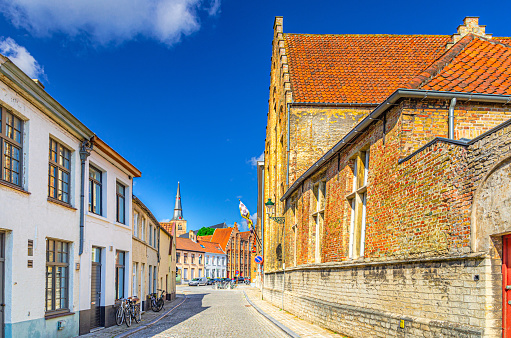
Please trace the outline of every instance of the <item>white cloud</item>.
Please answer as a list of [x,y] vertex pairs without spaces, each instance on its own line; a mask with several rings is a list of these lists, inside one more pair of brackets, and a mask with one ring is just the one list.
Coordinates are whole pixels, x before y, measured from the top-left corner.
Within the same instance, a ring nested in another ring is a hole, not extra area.
[[257,166],[257,162],[259,161],[263,161],[264,159],[264,151],[261,155],[256,158],[257,157],[252,157],[249,161],[249,163],[253,166]]
[[158,222],[165,223],[170,222],[170,219],[163,219]]
[[30,77],[34,79],[45,78],[44,69],[27,50],[25,47],[19,45],[11,38],[0,38],[0,53],[4,55],[10,59],[13,63]]
[[84,37],[96,44],[104,45],[113,42],[118,43],[141,36],[159,41],[170,46],[179,41],[183,35],[189,35],[200,29],[200,22],[199,11],[205,11],[212,16],[220,12],[220,0],[212,0],[208,3],[203,3],[207,0],[90,0],[0,0],[0,10],[16,27],[25,29],[36,36],[49,36],[55,33],[60,33],[74,37]]

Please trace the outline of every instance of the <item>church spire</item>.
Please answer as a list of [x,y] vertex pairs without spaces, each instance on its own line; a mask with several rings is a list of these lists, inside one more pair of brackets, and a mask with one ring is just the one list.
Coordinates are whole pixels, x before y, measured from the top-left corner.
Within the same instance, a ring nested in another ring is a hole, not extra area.
[[172,220],[183,220],[182,210],[181,203],[180,188],[180,184],[178,181],[178,185],[176,199],[174,211],[174,214]]

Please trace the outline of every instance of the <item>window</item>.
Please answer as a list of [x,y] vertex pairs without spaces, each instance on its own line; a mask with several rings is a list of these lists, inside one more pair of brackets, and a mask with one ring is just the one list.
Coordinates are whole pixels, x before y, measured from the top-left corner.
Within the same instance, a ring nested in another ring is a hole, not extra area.
[[153,245],[156,249],[157,247],[157,230],[156,225],[153,230],[154,235],[153,236]]
[[152,225],[149,225],[149,245],[152,245],[153,240],[152,238],[153,232],[152,227],[153,229]]
[[99,215],[103,214],[102,213],[102,172],[94,167],[89,165],[89,211]]
[[347,197],[352,210],[351,215],[349,251],[349,257],[353,259],[364,256],[364,250],[366,218],[367,181],[369,158],[369,151],[362,151],[358,153],[354,159],[353,168],[353,192]]
[[145,264],[143,263],[141,263],[140,278],[141,289],[140,293],[141,297],[139,298],[144,299],[145,299]]
[[116,186],[117,207],[117,214],[116,221],[120,223],[125,224],[125,187],[117,181]]
[[69,244],[66,242],[48,239],[46,242],[47,246],[46,251],[46,304],[45,308],[46,312],[68,310],[68,285],[69,263]]
[[149,265],[148,268],[148,280],[149,294],[153,293],[154,291],[152,289],[152,272],[153,270],[151,265]]
[[184,264],[188,263],[187,262],[187,253],[184,253]]
[[132,278],[132,291],[133,289],[132,295],[134,296],[138,296],[139,294],[138,290],[137,277],[138,276],[137,271],[138,270],[137,268],[138,264],[137,263],[133,263]]
[[176,263],[180,263],[180,254],[178,251],[176,254]]
[[0,176],[2,180],[16,185],[21,186],[21,169],[22,139],[22,120],[18,118],[3,108],[0,107],[0,148],[2,156],[0,156],[0,162],[2,169]]
[[199,264],[202,264],[202,255],[199,255]]
[[50,139],[49,152],[49,184],[48,182],[49,189],[48,193],[49,197],[69,204],[70,182],[70,163],[71,151],[53,139]]
[[134,236],[138,238],[139,237],[138,230],[138,225],[139,215],[136,211],[134,214],[133,225],[133,232]]
[[115,269],[116,267],[115,285],[116,299],[120,299],[125,297],[124,287],[125,285],[125,252],[121,251],[116,251],[116,262]]
[[157,292],[157,279],[158,275],[157,272],[157,268],[155,265],[153,268],[153,292]]
[[313,237],[315,240],[315,262],[320,263],[321,261],[321,242],[323,229],[324,217],[324,213],[326,202],[326,180],[322,180],[313,185],[313,196],[314,200],[313,204],[313,210],[312,217],[314,222],[315,228],[315,236]]
[[191,264],[194,264],[195,258],[195,254],[191,254]]
[[184,268],[183,278],[186,280],[187,280],[187,277],[188,273],[187,275],[188,269],[186,268]]
[[141,240],[144,241],[145,241],[146,233],[145,235],[146,229],[146,225],[145,218],[142,218],[141,223]]
[[192,281],[194,277],[194,270],[196,269],[192,268],[191,271],[191,277]]

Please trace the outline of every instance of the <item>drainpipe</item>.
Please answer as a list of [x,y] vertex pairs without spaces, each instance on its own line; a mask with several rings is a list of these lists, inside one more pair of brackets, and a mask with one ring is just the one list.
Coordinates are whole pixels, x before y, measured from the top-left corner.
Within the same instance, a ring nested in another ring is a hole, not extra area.
[[289,172],[290,154],[290,119],[289,121],[290,115],[290,103],[287,103],[287,162],[286,181],[286,189],[288,189],[289,185]]
[[451,100],[451,102],[449,107],[448,124],[449,129],[448,132],[448,138],[452,140],[454,139],[454,110],[456,103],[457,99],[454,96]]
[[80,196],[80,234],[79,253],[80,256],[83,252],[84,236],[84,212],[85,207],[84,206],[84,202],[85,169],[85,163],[87,159],[90,155],[90,153],[93,148],[93,142],[91,137],[91,140],[83,140],[80,146],[80,151],[79,151],[81,163],[81,173]]

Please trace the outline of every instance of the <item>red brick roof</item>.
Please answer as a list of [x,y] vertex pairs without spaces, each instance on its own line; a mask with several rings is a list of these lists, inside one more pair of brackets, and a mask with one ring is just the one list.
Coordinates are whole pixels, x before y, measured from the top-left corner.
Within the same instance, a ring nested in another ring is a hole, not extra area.
[[187,238],[176,237],[176,250],[196,251],[197,252],[205,252],[205,249],[201,247],[198,243],[193,242],[191,239]]
[[174,230],[175,224],[174,222],[159,222],[160,226],[164,228],[170,235],[172,235],[174,234]]
[[246,231],[244,232],[240,232],[241,239],[247,241],[248,241],[251,234],[251,232],[250,231]]
[[222,249],[218,243],[214,243],[205,241],[198,241],[199,246],[200,245],[202,245],[205,247],[204,250],[205,252],[219,254],[225,254],[225,253]]
[[451,41],[451,36],[429,35],[321,35],[299,34],[284,34],[293,98],[295,102],[359,103],[379,103],[383,101],[397,89],[402,87],[445,52],[446,44]]
[[232,226],[231,228],[221,228],[215,229],[215,231],[213,235],[212,236],[211,242],[218,243],[222,249],[223,250],[225,251],[233,230]]
[[429,90],[494,94],[511,95],[511,46],[504,44],[500,42],[479,37],[470,34],[464,37],[440,58],[409,83],[408,87]]
[[210,242],[211,242],[212,236],[213,235],[209,235],[205,236],[197,236],[197,240],[205,241]]

